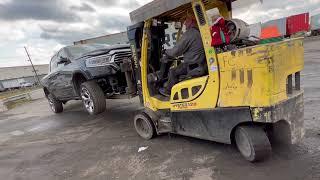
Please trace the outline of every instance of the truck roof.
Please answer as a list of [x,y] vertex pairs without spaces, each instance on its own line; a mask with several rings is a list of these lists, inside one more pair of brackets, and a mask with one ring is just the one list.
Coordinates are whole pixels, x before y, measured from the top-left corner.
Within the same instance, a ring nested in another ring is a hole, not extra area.
[[[185,15],[186,10],[191,10],[191,4],[192,0],[153,0],[153,1],[131,12],[130,15],[131,21],[134,23],[138,23],[154,17],[165,18],[166,16],[171,18],[169,19],[171,20],[179,19]],[[223,1],[228,1],[226,0],[203,0],[204,3],[207,9],[209,9],[222,5]],[[233,1],[237,1],[235,0],[230,0]]]

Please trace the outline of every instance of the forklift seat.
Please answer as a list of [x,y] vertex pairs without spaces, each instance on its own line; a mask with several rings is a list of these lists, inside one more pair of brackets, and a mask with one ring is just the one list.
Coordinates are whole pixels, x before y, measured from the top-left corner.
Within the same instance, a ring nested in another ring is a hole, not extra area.
[[185,75],[180,75],[179,78],[179,82],[180,82],[187,79],[199,77],[204,76],[207,72],[207,68],[205,64],[203,63],[198,63],[194,64],[189,64],[188,67],[188,73]]

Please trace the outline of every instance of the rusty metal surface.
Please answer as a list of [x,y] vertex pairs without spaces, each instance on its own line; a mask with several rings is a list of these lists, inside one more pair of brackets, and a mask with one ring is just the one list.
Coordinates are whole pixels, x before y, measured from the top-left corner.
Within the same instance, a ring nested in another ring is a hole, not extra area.
[[289,99],[278,104],[270,107],[264,108],[251,108],[253,119],[254,122],[271,123],[276,123],[280,121],[285,121],[290,125],[291,137],[291,142],[289,143],[293,144],[298,143],[303,138],[304,134],[304,110],[303,95],[303,91],[298,91],[289,98]]
[[[143,22],[144,21],[148,19],[150,19],[154,17],[166,18],[170,17],[171,20],[176,20],[186,15],[186,11],[191,11],[191,4],[192,0],[155,0],[135,10],[130,13],[130,18],[133,23]],[[208,1],[210,0],[205,0],[203,1],[207,8],[205,9],[209,9],[215,6],[221,5],[224,0],[214,0]]]
[[[142,22],[151,18],[156,17],[166,18],[170,17],[172,21],[181,18],[184,14],[185,16],[185,11],[190,11],[191,9],[191,4],[192,0],[155,0],[135,10],[130,13],[130,18],[133,24],[134,23]],[[250,5],[255,3],[259,3],[261,1],[257,0],[230,0],[233,2],[232,7],[234,9],[242,8]],[[222,5],[223,2],[228,0],[203,0],[206,10],[211,9],[220,5]]]
[[186,4],[191,3],[192,0],[173,0],[175,1],[169,0],[155,0],[145,5],[130,13],[130,17],[132,22],[135,23],[141,22],[156,16],[158,16],[168,11],[170,11],[178,7],[182,6]]

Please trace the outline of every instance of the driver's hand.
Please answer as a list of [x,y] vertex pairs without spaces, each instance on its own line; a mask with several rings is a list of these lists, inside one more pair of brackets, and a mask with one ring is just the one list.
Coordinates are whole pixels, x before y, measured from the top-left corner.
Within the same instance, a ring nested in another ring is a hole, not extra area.
[[165,54],[163,54],[162,59],[161,57],[160,62],[164,63],[168,63],[170,61],[169,57]]

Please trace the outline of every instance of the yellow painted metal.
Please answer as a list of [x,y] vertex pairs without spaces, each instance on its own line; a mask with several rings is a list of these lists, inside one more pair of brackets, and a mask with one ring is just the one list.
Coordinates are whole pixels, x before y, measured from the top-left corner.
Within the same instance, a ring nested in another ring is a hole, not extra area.
[[147,101],[149,101],[150,96],[147,85],[147,70],[148,64],[147,60],[148,56],[148,47],[149,43],[148,36],[148,31],[150,30],[151,20],[147,21],[146,21],[144,25],[144,30],[143,35],[141,55],[141,73],[142,91],[144,100],[144,104],[146,107],[146,104],[151,104]]
[[[219,94],[219,70],[217,58],[215,50],[211,45],[211,37],[210,28],[208,22],[208,17],[206,16],[204,6],[201,0],[193,0],[192,3],[193,10],[197,19],[205,51],[208,67],[208,76],[204,78],[198,78],[189,80],[185,82],[178,83],[173,87],[171,95],[171,105],[170,109],[174,111],[194,110],[199,109],[213,109],[216,107]],[[186,88],[189,89],[189,97],[192,88],[198,85],[200,82],[203,86],[206,85],[201,94],[196,97],[198,98],[180,99],[178,102],[173,100],[174,94]],[[202,10],[205,19],[205,23],[201,25],[200,21],[195,9],[196,6],[200,6]]]
[[220,68],[221,86],[218,107],[235,107],[240,106],[261,107],[265,107],[273,105],[288,98],[286,88],[287,77],[301,71],[304,66],[304,56],[303,39],[294,39],[292,40],[286,40],[282,42],[273,43],[251,47],[249,47],[235,51],[227,52],[219,54],[218,56]]
[[219,11],[220,15],[224,17],[224,18],[228,20],[232,19],[232,11],[229,11],[227,7],[226,3],[221,4],[223,5],[218,6]]
[[[268,107],[287,99],[286,87],[286,83],[288,75],[293,74],[302,70],[304,65],[303,39],[292,39],[279,42],[249,47],[223,53],[217,55],[214,48],[211,45],[211,39],[210,28],[208,24],[208,18],[205,13],[204,5],[201,0],[193,0],[192,5],[200,30],[206,56],[208,68],[208,75],[204,77],[196,78],[184,81],[177,84],[172,88],[171,96],[169,101],[161,101],[155,97],[151,97],[149,93],[147,80],[148,54],[149,41],[148,36],[152,20],[145,21],[144,31],[142,44],[141,61],[142,91],[143,91],[144,105],[154,111],[162,109],[169,109],[173,111],[179,111],[213,109],[217,107],[241,107],[245,106],[252,107]],[[201,23],[195,8],[201,6],[205,23]],[[193,94],[192,89],[197,86],[202,86],[197,93]],[[182,98],[181,91],[188,91],[188,97]],[[226,7],[223,7],[218,10],[223,11],[226,16]],[[178,97],[175,97],[176,93]]]
[[[206,87],[208,76],[203,76],[205,77],[201,77],[184,81],[178,84],[172,88],[172,92],[171,100],[170,98],[171,103],[179,103],[183,101],[185,101],[189,102],[195,99],[200,96]],[[188,94],[186,98],[182,98],[181,91],[182,90],[187,90]],[[198,88],[198,91],[194,94],[192,93],[192,89],[193,87]]]
[[159,109],[168,109],[170,105],[171,104],[167,101],[161,101],[153,97],[151,97],[148,88],[147,78],[148,58],[148,49],[149,43],[148,32],[150,29],[150,27],[152,22],[153,21],[149,20],[145,22],[144,29],[142,45],[141,58],[141,73],[142,89],[144,102],[144,106],[154,111],[156,111]]

